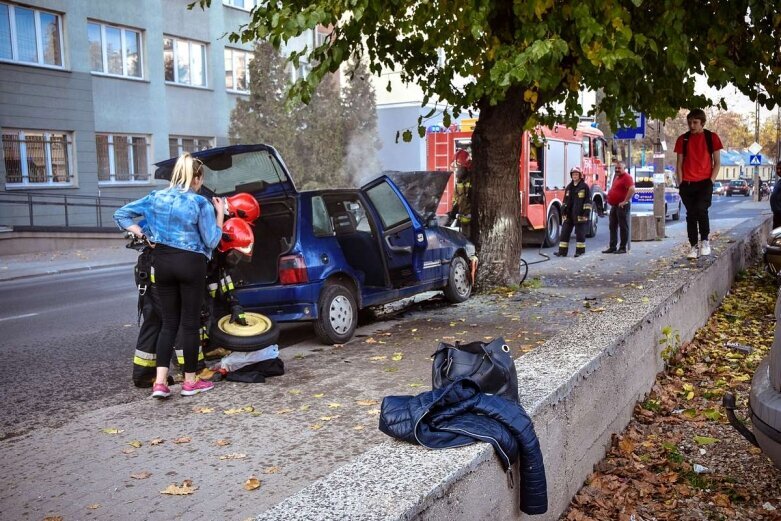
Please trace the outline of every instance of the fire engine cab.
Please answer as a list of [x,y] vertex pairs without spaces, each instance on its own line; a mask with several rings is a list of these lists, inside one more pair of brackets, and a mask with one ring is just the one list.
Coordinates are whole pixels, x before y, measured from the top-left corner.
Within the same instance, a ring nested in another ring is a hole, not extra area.
[[[585,123],[573,129],[564,126],[538,127],[535,131],[536,138],[528,131],[523,132],[519,174],[519,188],[521,199],[521,223],[525,242],[542,241],[547,247],[558,244],[561,226],[561,210],[565,187],[570,181],[569,172],[572,167],[579,165],[590,188],[590,196],[593,202],[587,237],[593,237],[597,231],[598,214],[603,212],[606,202],[605,192],[607,188],[606,144],[602,131]],[[441,127],[429,132],[426,137],[427,170],[451,170],[456,151],[464,148],[471,153],[471,138],[474,125],[472,120],[447,129]],[[451,177],[449,185],[440,202],[437,214],[444,215],[452,208],[455,179]]]

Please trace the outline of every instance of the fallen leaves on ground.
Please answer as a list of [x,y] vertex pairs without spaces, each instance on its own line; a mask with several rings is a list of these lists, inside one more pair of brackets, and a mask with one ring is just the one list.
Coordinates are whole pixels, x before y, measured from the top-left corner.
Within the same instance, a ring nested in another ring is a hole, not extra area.
[[186,444],[191,442],[192,441],[190,437],[186,436],[182,436],[173,440],[174,445],[175,444]]
[[94,503],[87,506],[87,509],[91,510],[95,510],[100,508],[102,504],[98,503]]
[[149,478],[152,474],[151,472],[147,471],[142,471],[140,472],[132,473],[131,472],[130,477],[134,479],[141,480]]
[[124,432],[124,430],[116,428],[105,428],[101,429],[101,433],[102,432],[109,435],[114,435],[119,434]]
[[244,489],[248,491],[256,490],[256,489],[260,488],[261,485],[261,481],[255,476],[250,476],[244,484]]
[[635,407],[633,419],[622,434],[615,437],[607,456],[597,465],[560,519],[571,521],[618,520],[699,521],[714,520],[781,521],[781,474],[764,455],[741,437],[728,423],[721,402],[726,391],[738,395],[738,409],[745,415],[752,376],[760,361],[769,351],[775,323],[773,312],[777,289],[761,271],[753,270],[740,275],[719,308],[696,334],[693,340],[679,346],[671,329],[664,334],[665,354],[668,363],[664,372],[660,373],[649,396]]
[[193,412],[200,414],[208,414],[214,412],[215,409],[211,407],[199,406],[197,406],[193,408]]
[[221,460],[235,460],[244,459],[248,456],[247,455],[243,453],[232,453],[228,454],[222,455],[218,458]]
[[273,474],[277,473],[281,470],[280,467],[274,466],[270,466],[272,467],[267,467],[263,472],[266,474]]
[[181,486],[180,486],[175,483],[170,484],[166,489],[160,491],[161,494],[170,495],[189,495],[195,493],[193,492],[199,488],[193,484],[192,480],[184,480]]
[[140,448],[143,445],[141,441],[137,440],[133,440],[133,441],[127,443],[132,447],[136,448]]
[[219,439],[214,443],[218,446],[222,446],[221,447],[227,446],[231,444],[231,441],[227,439]]
[[164,443],[165,440],[161,438],[155,438],[150,441],[150,445],[153,446],[159,445],[163,443]]

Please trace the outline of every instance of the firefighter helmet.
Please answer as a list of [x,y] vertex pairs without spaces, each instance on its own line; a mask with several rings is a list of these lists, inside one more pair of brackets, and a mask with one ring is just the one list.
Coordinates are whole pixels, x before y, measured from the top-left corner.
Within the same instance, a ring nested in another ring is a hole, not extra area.
[[583,176],[581,168],[578,166],[574,166],[570,171],[570,176],[571,176],[575,173],[577,173],[581,175],[581,177]]
[[227,198],[228,206],[228,213],[230,217],[237,217],[251,223],[255,221],[260,215],[260,207],[258,202],[252,195],[245,193],[240,193]]
[[235,250],[246,256],[251,257],[254,244],[254,235],[252,229],[248,223],[240,218],[231,218],[224,222],[223,229],[222,238],[217,247],[220,252],[226,252]]
[[460,149],[455,153],[454,160],[458,167],[471,168],[471,160],[469,152],[465,149]]

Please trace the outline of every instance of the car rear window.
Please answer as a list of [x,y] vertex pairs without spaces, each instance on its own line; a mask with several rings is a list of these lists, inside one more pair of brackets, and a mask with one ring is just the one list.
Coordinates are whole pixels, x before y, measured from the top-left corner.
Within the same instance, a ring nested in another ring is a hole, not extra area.
[[209,169],[208,162],[204,166],[204,186],[216,194],[221,195],[239,191],[242,186],[256,184],[260,182],[270,185],[280,183],[286,180],[283,168],[273,155],[267,151],[263,150],[232,155],[228,167],[217,170]]
[[730,184],[732,186],[744,186],[745,182],[746,181],[737,180],[733,180],[735,181],[731,181]]

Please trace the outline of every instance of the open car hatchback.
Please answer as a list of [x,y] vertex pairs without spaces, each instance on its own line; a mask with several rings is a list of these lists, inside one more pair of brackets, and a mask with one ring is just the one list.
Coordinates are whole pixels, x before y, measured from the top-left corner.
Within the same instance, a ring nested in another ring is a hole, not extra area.
[[[435,218],[435,211],[451,172],[396,172],[376,178],[359,189],[330,189],[298,192],[278,152],[271,146],[259,144],[222,147],[193,153],[204,165],[203,196],[228,196],[240,193],[252,194],[260,203],[261,215],[254,224],[255,248],[251,261],[237,264],[232,273],[238,299],[245,309],[269,316],[279,322],[311,321],[320,340],[326,343],[344,343],[351,339],[356,329],[359,310],[434,290],[441,290],[450,302],[462,302],[471,296],[474,272],[477,262],[474,245],[459,232],[439,226]],[[157,164],[156,178],[169,180],[176,157]]]

